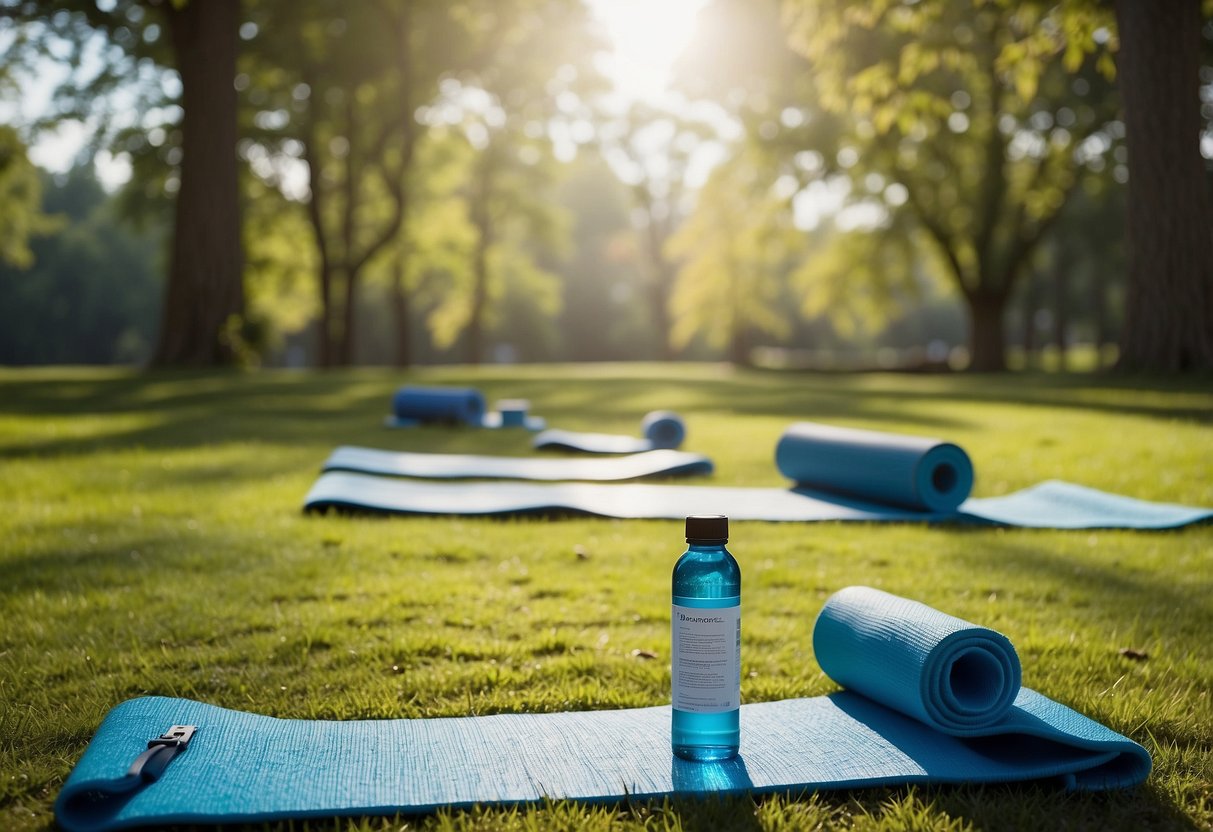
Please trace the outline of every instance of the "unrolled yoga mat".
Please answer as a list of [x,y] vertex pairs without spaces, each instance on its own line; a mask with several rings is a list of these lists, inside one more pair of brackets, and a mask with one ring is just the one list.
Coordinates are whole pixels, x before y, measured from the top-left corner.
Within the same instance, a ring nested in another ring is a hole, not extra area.
[[788,428],[776,447],[778,469],[795,482],[792,489],[630,484],[600,485],[589,483],[536,484],[517,482],[477,483],[420,483],[335,472],[323,473],[304,499],[305,510],[339,509],[403,514],[498,515],[538,513],[575,513],[621,518],[681,519],[690,514],[721,513],[738,520],[799,521],[943,521],[989,523],[1036,528],[1174,528],[1213,517],[1212,509],[1142,501],[1054,480],[1002,497],[969,499],[974,473],[968,456],[958,446],[934,440],[800,423]]
[[528,415],[529,402],[522,399],[500,400],[496,412],[488,412],[483,395],[473,388],[410,386],[401,387],[393,396],[392,412],[384,422],[390,427],[412,427],[424,424],[455,424],[494,429],[506,427],[524,427],[531,430],[542,430],[546,423],[542,418]]
[[[331,722],[274,719],[181,699],[150,697],[125,701],[108,714],[56,800],[56,819],[69,832],[176,823],[255,822],[291,818],[379,815],[476,804],[514,804],[550,798],[608,802],[628,798],[846,788],[908,783],[993,783],[1050,779],[1069,789],[1094,790],[1131,787],[1145,780],[1152,763],[1139,744],[1031,689],[1021,688],[1018,658],[1006,638],[912,601],[853,586],[834,595],[820,613],[812,640],[823,669],[848,689],[821,697],[742,705],[740,755],[722,764],[679,761],[669,750],[669,707],[544,714],[507,714],[479,717]],[[175,725],[197,726],[193,738],[152,783],[127,775],[128,768],[153,738]]]
[[656,450],[619,457],[595,458],[542,458],[403,452],[396,452],[350,446],[337,447],[324,464],[324,471],[344,471],[388,476],[439,479],[484,478],[488,479],[614,481],[659,476],[710,474],[713,469],[712,461],[701,455],[671,450]]
[[532,444],[537,449],[556,449],[598,454],[623,454],[636,453],[656,449],[677,449],[686,437],[685,424],[679,415],[671,411],[654,411],[645,415],[642,421],[640,438],[611,434],[578,432],[556,429],[545,430],[535,437]]

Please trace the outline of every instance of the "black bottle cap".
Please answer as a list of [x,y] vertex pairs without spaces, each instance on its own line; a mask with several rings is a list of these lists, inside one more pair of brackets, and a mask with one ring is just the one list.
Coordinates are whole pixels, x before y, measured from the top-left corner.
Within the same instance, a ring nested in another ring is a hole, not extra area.
[[711,544],[722,544],[728,541],[728,517],[723,515],[693,515],[686,517],[685,526],[686,539],[688,543]]

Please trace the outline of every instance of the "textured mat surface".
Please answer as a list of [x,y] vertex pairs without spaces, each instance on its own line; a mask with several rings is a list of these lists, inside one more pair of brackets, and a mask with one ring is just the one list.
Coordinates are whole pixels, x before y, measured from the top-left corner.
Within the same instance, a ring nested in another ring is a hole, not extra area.
[[574,451],[597,454],[623,454],[636,453],[656,449],[677,449],[687,437],[685,424],[679,415],[671,411],[654,411],[645,415],[642,421],[640,437],[598,433],[578,432],[556,429],[545,430],[534,438],[533,445],[536,449],[552,449]]
[[[917,603],[866,588],[851,587],[830,598],[819,617],[813,639],[824,670],[849,689],[828,696],[743,705],[741,755],[726,763],[688,763],[670,755],[669,708],[431,719],[330,722],[274,719],[180,699],[153,697],[125,701],[108,714],[55,802],[57,820],[67,830],[93,830],[173,823],[203,823],[382,814],[485,803],[510,804],[553,798],[599,801],[681,794],[772,792],[806,788],[844,788],[915,782],[984,783],[1052,779],[1065,788],[1091,790],[1127,787],[1142,782],[1150,771],[1150,756],[1140,745],[1039,693],[1019,687],[1019,663],[1007,639]],[[177,723],[198,726],[194,738],[154,783],[134,782],[124,774],[149,740]]]
[[671,450],[656,450],[624,456],[591,458],[547,458],[396,452],[351,446],[343,446],[336,449],[324,464],[324,471],[342,471],[400,477],[440,479],[482,478],[550,481],[567,480],[594,481],[615,481],[653,477],[712,473],[713,465],[709,459],[701,455]]

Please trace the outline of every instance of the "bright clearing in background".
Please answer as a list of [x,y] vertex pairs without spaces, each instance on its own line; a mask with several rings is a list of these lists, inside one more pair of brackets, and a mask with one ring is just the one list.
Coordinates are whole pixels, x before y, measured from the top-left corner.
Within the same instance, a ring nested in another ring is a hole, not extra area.
[[610,39],[612,52],[607,56],[603,69],[614,81],[620,94],[627,99],[654,101],[667,92],[671,79],[672,66],[685,49],[694,33],[696,13],[706,4],[706,0],[591,0],[590,5],[596,15],[602,22]]

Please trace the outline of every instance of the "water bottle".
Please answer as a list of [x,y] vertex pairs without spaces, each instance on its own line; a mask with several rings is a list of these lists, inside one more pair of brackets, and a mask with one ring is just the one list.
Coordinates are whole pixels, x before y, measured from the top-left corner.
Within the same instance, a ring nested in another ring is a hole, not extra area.
[[728,518],[722,515],[697,515],[686,517],[687,550],[676,563],[672,577],[672,717],[671,744],[675,755],[693,761],[719,761],[736,756],[739,747],[740,667],[740,600],[741,578],[739,565],[725,547],[728,539]]

